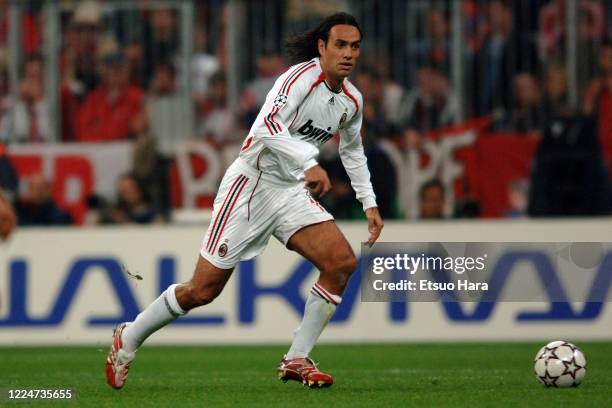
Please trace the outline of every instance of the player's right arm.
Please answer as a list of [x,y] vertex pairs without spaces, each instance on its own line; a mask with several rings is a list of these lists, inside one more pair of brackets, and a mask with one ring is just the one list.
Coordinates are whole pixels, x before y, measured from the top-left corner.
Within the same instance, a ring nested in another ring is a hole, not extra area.
[[297,167],[305,171],[317,165],[315,158],[319,152],[318,148],[311,144],[300,139],[290,136],[289,127],[297,114],[300,105],[306,97],[309,91],[309,85],[318,70],[315,61],[309,61],[294,67],[288,71],[277,80],[274,86],[267,96],[265,103],[251,132],[255,140],[260,140],[267,147],[290,161],[294,162]]
[[304,173],[305,180],[305,184],[309,191],[314,194],[318,197],[322,197],[327,194],[331,188],[331,183],[327,174],[325,170],[318,164],[307,169]]

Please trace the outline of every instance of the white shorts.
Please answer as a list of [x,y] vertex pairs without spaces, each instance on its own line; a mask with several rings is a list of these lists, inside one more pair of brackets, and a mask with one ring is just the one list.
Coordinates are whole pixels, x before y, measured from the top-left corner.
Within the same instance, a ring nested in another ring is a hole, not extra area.
[[294,233],[306,226],[334,219],[310,194],[302,184],[285,187],[274,185],[261,179],[260,172],[244,163],[241,159],[237,159],[226,171],[214,202],[211,223],[202,244],[201,255],[218,268],[231,269],[242,260],[250,259],[260,254],[265,248],[272,234],[285,245]]

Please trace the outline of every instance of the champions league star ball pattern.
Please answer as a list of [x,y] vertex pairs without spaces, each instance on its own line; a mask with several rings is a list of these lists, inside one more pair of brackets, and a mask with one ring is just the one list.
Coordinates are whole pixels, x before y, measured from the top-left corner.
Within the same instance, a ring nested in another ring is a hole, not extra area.
[[287,103],[287,95],[283,94],[280,94],[276,96],[273,102],[274,106],[280,109],[283,106]]
[[539,381],[547,387],[570,387],[579,385],[585,376],[587,363],[583,352],[573,344],[565,341],[554,341],[549,343],[538,351],[534,360],[534,368],[535,374]]

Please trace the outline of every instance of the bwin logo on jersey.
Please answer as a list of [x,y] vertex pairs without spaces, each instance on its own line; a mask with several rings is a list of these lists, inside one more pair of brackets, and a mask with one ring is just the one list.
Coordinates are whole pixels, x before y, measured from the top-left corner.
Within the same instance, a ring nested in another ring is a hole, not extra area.
[[328,132],[332,129],[329,126],[326,130],[315,127],[312,125],[313,121],[309,119],[307,122],[298,129],[298,133],[304,136],[304,140],[311,140],[320,142],[324,143],[332,137],[333,137],[333,134]]

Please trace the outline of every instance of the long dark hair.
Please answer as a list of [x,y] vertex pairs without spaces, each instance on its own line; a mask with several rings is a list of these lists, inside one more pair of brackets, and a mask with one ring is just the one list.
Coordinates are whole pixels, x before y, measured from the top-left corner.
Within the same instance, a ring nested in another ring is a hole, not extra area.
[[362,36],[361,30],[355,18],[349,14],[344,12],[340,12],[327,17],[313,30],[298,34],[293,35],[289,37],[285,44],[285,50],[289,63],[294,64],[312,59],[319,56],[318,45],[318,40],[321,39],[327,43],[330,31],[335,25],[350,25],[356,27]]

